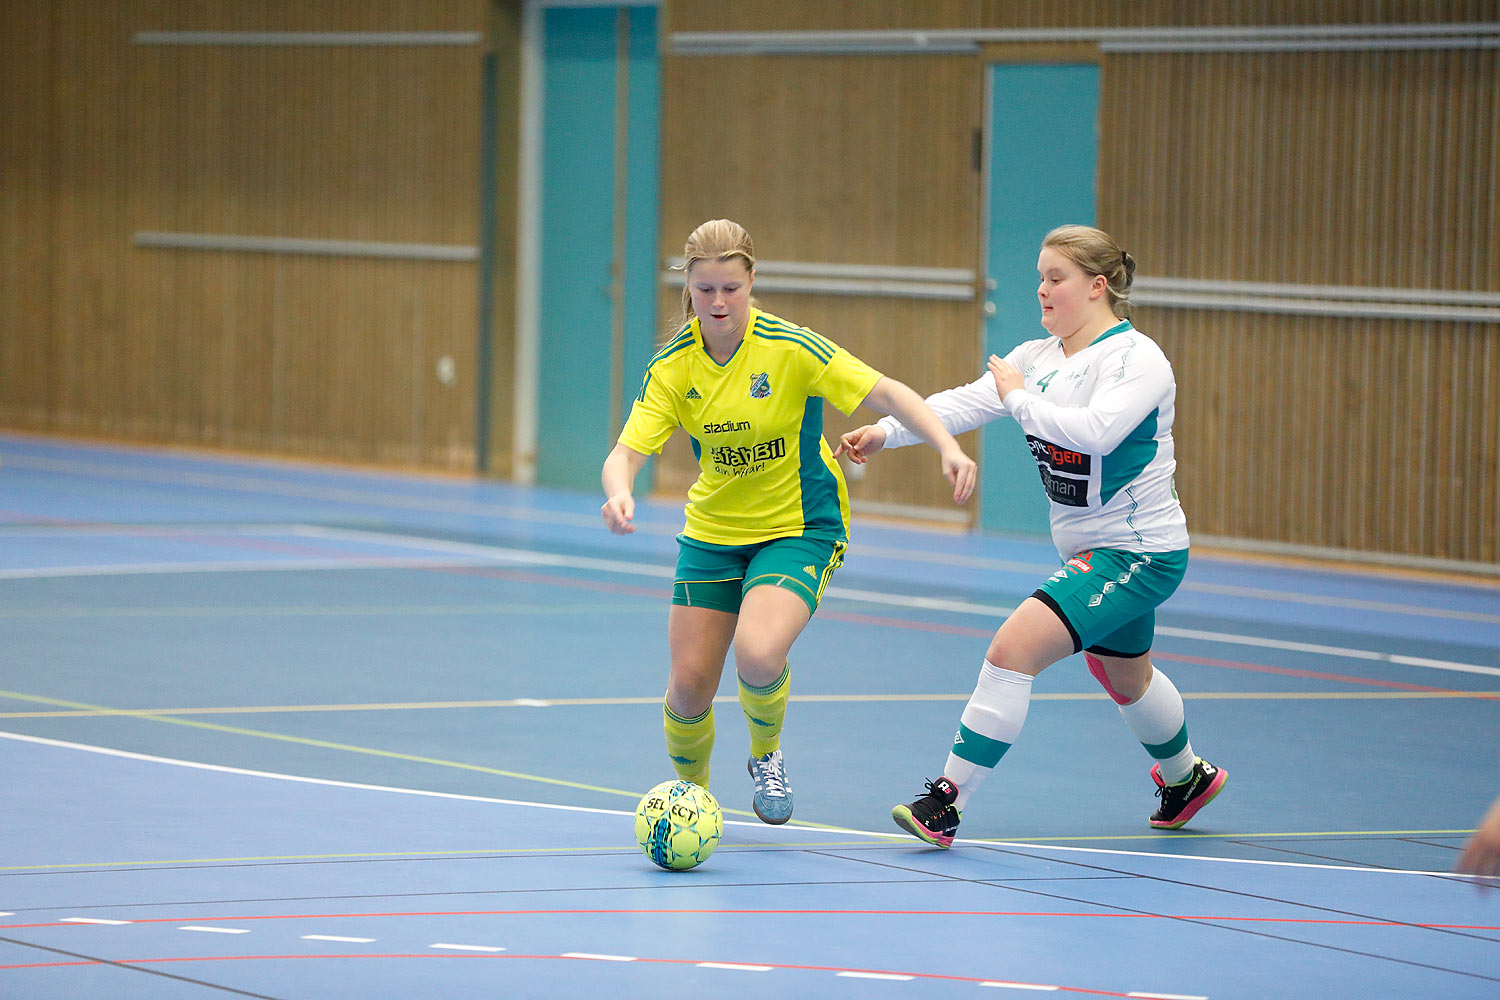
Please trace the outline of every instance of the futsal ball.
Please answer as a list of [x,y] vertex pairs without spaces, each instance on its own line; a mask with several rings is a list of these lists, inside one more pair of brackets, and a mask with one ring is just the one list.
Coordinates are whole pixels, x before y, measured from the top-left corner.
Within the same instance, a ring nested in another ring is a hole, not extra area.
[[707,860],[719,843],[723,829],[722,811],[714,796],[705,788],[685,780],[676,779],[662,782],[649,791],[638,804],[635,821],[636,839],[644,854],[655,864],[665,869],[679,871],[691,869]]

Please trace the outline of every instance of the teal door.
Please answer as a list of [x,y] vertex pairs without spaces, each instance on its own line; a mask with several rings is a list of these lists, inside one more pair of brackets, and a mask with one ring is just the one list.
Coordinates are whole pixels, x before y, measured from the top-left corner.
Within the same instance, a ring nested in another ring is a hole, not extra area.
[[[985,353],[1003,356],[1017,344],[1047,335],[1038,320],[1036,260],[1043,237],[1059,224],[1095,222],[1099,94],[1098,65],[1090,64],[1011,64],[990,66],[988,83],[989,105],[986,260]],[[1021,430],[1012,420],[988,424],[983,433],[983,475],[981,481],[981,526],[984,531],[1028,535],[1048,535],[1048,504]]]
[[[656,336],[659,98],[656,7],[549,7],[545,16],[539,282],[537,483],[598,491],[600,467],[628,414]],[[649,488],[649,477],[643,473],[637,490]]]

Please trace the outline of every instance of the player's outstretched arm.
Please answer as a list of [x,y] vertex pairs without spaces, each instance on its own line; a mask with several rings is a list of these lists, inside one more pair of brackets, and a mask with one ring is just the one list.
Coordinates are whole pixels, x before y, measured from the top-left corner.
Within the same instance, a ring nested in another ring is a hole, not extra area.
[[916,392],[897,380],[882,376],[864,399],[864,404],[882,413],[893,416],[939,451],[944,476],[954,485],[954,502],[962,504],[971,496],[977,478],[977,465],[962,449],[940,419]]
[[601,509],[601,514],[610,531],[616,534],[627,534],[636,531],[633,521],[634,510],[633,485],[636,476],[649,457],[622,444],[617,443],[605,461],[601,473],[601,480],[606,499]]

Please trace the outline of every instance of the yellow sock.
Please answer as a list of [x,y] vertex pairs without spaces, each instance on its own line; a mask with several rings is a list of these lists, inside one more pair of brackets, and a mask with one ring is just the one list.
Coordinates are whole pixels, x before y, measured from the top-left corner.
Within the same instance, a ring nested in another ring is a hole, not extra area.
[[706,788],[709,782],[711,753],[715,737],[715,724],[712,704],[701,716],[687,720],[673,712],[664,702],[664,726],[667,750],[677,776]]
[[779,739],[784,720],[789,693],[789,664],[773,683],[763,688],[752,687],[739,677],[739,699],[750,728],[750,749],[752,756],[760,757],[779,748]]

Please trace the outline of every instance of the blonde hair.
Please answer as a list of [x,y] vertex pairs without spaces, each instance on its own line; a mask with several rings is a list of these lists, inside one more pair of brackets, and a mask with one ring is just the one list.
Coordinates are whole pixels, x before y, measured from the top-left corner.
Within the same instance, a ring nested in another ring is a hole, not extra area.
[[[687,275],[695,264],[704,260],[728,261],[738,259],[742,261],[748,273],[754,271],[755,259],[752,240],[747,230],[736,222],[726,219],[714,219],[703,223],[689,235],[684,248],[684,261],[681,268]],[[689,288],[685,284],[682,295],[682,312],[680,320],[672,329],[673,333],[695,317]],[[752,297],[752,306],[757,304]]]
[[1086,274],[1104,276],[1107,282],[1107,292],[1112,312],[1121,317],[1129,316],[1129,294],[1136,265],[1135,259],[1108,234],[1096,228],[1082,225],[1065,225],[1054,229],[1045,236],[1041,247],[1055,249],[1081,268]]

